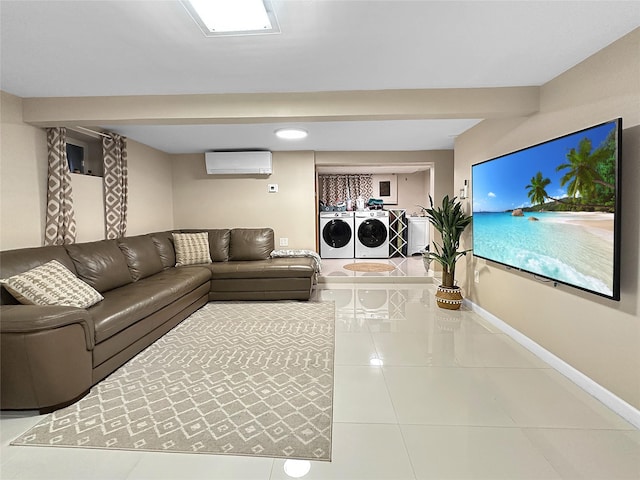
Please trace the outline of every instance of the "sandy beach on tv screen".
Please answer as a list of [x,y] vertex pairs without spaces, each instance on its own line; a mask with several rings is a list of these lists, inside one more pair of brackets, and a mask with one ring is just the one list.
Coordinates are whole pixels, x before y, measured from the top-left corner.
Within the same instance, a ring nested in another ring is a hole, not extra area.
[[614,214],[610,213],[596,212],[557,212],[550,221],[575,225],[584,227],[590,229],[595,233],[601,235],[599,236],[613,237],[614,227]]

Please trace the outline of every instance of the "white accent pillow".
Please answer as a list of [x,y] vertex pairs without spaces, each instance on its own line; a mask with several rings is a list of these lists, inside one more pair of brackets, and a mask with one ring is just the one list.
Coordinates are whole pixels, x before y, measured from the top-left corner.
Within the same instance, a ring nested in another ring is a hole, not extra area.
[[207,232],[199,233],[186,233],[188,234],[173,233],[174,245],[176,257],[176,266],[183,266],[187,265],[212,263],[210,252],[208,236]]
[[46,305],[69,306],[81,308],[87,308],[97,303],[103,299],[102,295],[92,287],[77,277],[67,268],[55,259],[40,266],[5,279],[0,279],[0,283],[22,304],[29,305]]

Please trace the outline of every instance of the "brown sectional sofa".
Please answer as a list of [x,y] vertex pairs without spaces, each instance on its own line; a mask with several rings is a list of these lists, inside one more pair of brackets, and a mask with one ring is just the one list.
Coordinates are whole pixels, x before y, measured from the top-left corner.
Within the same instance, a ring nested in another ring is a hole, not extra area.
[[305,257],[269,258],[274,246],[273,229],[255,229],[180,230],[179,233],[207,232],[212,263],[177,267],[172,232],[160,232],[118,239],[68,245],[30,248],[0,252],[0,278],[7,278],[44,264],[55,259],[103,295],[103,300],[88,308],[22,305],[3,287],[0,293],[0,396],[2,409],[36,409],[47,411],[69,404],[87,393],[90,387],[103,379],[209,301],[224,300],[309,300],[314,283],[316,270],[313,259]]

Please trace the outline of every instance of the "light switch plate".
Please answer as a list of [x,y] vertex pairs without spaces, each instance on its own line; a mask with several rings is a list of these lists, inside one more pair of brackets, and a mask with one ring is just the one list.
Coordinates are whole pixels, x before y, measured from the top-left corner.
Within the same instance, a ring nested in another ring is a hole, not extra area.
[[268,184],[268,192],[271,193],[277,193],[278,191],[278,184]]

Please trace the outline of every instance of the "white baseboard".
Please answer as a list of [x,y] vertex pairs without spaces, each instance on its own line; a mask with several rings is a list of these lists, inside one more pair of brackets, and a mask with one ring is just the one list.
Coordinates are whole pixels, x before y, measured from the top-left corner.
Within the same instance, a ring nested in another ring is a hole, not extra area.
[[465,299],[464,304],[539,358],[587,392],[637,428],[640,429],[640,411],[599,384],[535,342],[494,315],[469,300]]

